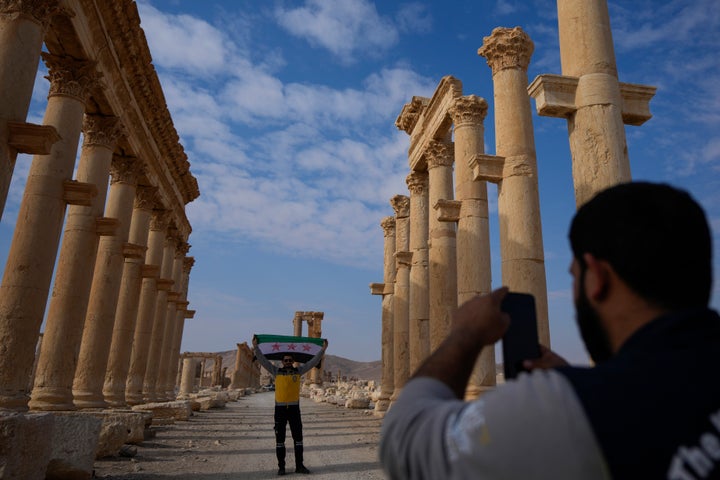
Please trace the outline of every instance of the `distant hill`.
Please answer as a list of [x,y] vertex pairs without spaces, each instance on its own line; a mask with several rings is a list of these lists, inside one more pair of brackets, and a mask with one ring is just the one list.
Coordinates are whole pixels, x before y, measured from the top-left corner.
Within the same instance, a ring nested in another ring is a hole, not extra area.
[[[339,372],[344,377],[350,378],[354,377],[361,380],[373,380],[379,383],[381,379],[381,375],[382,365],[380,360],[371,362],[359,362],[342,357],[328,354],[323,361],[323,367],[325,371],[329,371],[335,376]],[[226,376],[230,378],[235,368],[236,349],[230,351],[216,352],[216,354],[221,356],[223,360],[223,368],[227,367]],[[208,362],[207,366],[208,370],[212,368],[212,362]]]

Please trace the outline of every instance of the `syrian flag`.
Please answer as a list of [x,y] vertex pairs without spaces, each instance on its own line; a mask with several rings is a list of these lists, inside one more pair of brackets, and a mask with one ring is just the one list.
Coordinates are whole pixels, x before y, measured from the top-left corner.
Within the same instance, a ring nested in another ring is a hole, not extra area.
[[314,357],[322,348],[325,339],[320,338],[263,334],[256,334],[255,337],[257,339],[258,347],[265,357],[271,360],[281,360],[285,354],[291,354],[296,362],[305,363]]

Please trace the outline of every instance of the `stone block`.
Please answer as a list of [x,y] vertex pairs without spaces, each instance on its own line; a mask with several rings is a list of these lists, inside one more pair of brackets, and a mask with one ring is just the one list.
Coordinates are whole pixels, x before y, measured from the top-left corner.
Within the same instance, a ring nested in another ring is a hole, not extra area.
[[44,480],[51,453],[51,441],[55,421],[53,415],[48,413],[34,414],[0,413],[0,480],[12,479],[39,480]]
[[351,398],[345,401],[345,408],[356,409],[365,409],[369,408],[369,399],[365,398]]
[[116,421],[103,421],[100,432],[95,458],[98,459],[108,457],[118,456],[121,449],[128,438],[128,430],[124,423]]
[[86,413],[76,412],[53,412],[55,423],[51,443],[51,454],[46,473],[46,480],[82,480],[91,478],[102,422],[99,418]]
[[132,407],[133,410],[143,410],[152,412],[153,416],[152,425],[158,425],[160,421],[168,419],[183,421],[188,421],[191,414],[191,402],[186,400],[181,401],[166,402],[156,403],[152,403],[137,405]]

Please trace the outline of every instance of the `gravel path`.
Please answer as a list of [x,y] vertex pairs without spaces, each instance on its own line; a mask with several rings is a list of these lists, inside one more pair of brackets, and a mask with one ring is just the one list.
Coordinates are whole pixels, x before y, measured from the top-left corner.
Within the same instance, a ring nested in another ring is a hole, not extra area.
[[[138,454],[131,459],[119,457],[95,461],[95,478],[118,480],[218,480],[231,479],[246,480],[276,478],[277,466],[274,450],[273,415],[274,393],[268,392],[240,398],[237,402],[228,402],[225,408],[194,413],[188,422],[177,422],[173,425],[156,427],[157,436],[144,442],[137,447]],[[351,410],[301,398],[305,452],[305,464],[313,473],[306,478],[321,479],[362,479],[366,480],[385,479],[377,459],[380,426],[381,420],[358,410]],[[290,432],[288,427],[286,445],[288,472],[294,479],[307,477],[295,473]]]

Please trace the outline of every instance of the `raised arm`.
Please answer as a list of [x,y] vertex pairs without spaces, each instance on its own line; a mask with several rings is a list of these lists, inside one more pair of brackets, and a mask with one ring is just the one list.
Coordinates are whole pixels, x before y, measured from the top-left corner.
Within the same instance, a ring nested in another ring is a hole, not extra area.
[[325,338],[323,345],[321,349],[314,357],[304,364],[299,367],[298,370],[301,375],[305,374],[318,364],[323,356],[328,345],[328,342]]
[[277,375],[278,368],[269,361],[260,350],[257,343],[257,339],[254,335],[252,342],[255,355],[260,364],[274,377]]

